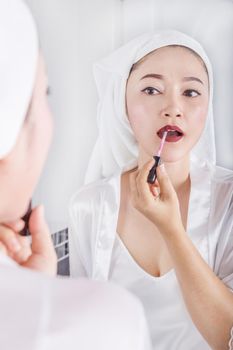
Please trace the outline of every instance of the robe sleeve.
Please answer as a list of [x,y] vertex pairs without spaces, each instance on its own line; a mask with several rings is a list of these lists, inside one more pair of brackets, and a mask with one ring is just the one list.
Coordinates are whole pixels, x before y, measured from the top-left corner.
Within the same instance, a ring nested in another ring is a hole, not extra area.
[[218,271],[217,275],[228,288],[233,291],[233,195],[223,222],[221,236],[218,243],[218,255],[222,255],[219,261]]
[[229,350],[233,350],[233,326],[231,329],[230,339],[228,344],[229,348]]
[[87,272],[85,268],[84,260],[81,255],[81,250],[79,242],[79,235],[80,233],[79,228],[79,224],[73,215],[71,210],[70,209],[69,224],[69,255],[70,269],[70,273],[71,277],[77,278],[78,277],[87,277]]

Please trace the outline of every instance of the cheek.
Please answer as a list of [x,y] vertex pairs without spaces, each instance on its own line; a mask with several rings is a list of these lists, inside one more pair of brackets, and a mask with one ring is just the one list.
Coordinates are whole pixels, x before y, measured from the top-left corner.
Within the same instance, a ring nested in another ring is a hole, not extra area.
[[52,137],[53,131],[53,122],[51,117],[50,112],[45,112],[39,121],[38,124],[35,129],[33,141],[33,146],[31,150],[31,158],[34,164],[34,168],[38,170],[39,174],[43,166],[48,152]]
[[33,190],[32,183],[32,173],[31,168],[28,167],[28,158],[26,153],[25,155],[25,147],[19,142],[17,149],[14,153],[6,166],[6,168],[1,175],[1,180],[0,191],[4,199],[4,203],[3,207],[0,203],[0,221],[13,221],[24,215],[26,211],[30,199],[31,199]]
[[[53,130],[53,121],[50,109],[48,103],[47,98],[44,98],[43,103],[41,102],[36,111],[35,120],[35,124],[34,137],[31,138],[33,143],[34,140],[35,147],[38,148],[38,146],[41,150],[46,149],[47,149],[51,141],[52,134]],[[41,153],[40,150],[39,153]]]
[[53,129],[53,124],[50,112],[48,108],[39,110],[37,115],[35,115],[35,121],[30,133],[29,138],[30,136],[30,147],[27,155],[28,173],[27,171],[28,177],[28,191],[33,192],[36,185],[38,181],[44,165],[48,152],[51,141]]
[[201,135],[201,134],[204,128],[207,116],[207,111],[208,111],[207,107],[203,106],[205,107],[198,107],[192,115],[192,117],[190,121],[190,127],[197,138],[198,137]]
[[31,198],[31,194],[28,193],[28,187],[25,182],[25,174],[20,173],[20,168],[16,167],[18,168],[14,168],[15,172],[14,175],[17,171],[17,177],[11,174],[9,174],[8,178],[3,180],[4,186],[0,186],[1,194],[4,199],[4,203],[2,206],[0,203],[0,222],[13,221],[23,216],[27,209],[29,201]]
[[[49,109],[44,109],[38,115],[34,115],[35,119],[32,125],[29,125],[23,130],[18,142],[12,154],[3,176],[0,172],[1,178],[0,189],[2,195],[5,199],[3,208],[0,202],[0,220],[10,221],[16,219],[25,214],[26,209],[35,189],[44,165],[46,159],[52,136],[53,126],[52,118]],[[1,186],[2,182],[5,186]]]
[[128,109],[128,118],[133,131],[137,139],[137,136],[143,133],[147,133],[147,131],[151,129],[152,125],[152,119],[146,106],[142,104],[138,103],[134,103],[133,105],[132,103]]
[[[49,108],[44,114],[40,124],[40,126],[38,129],[38,144],[39,142],[41,147],[42,145],[42,150],[43,148],[46,154],[50,145],[53,133],[53,120]],[[41,142],[43,139],[43,143],[41,146]]]

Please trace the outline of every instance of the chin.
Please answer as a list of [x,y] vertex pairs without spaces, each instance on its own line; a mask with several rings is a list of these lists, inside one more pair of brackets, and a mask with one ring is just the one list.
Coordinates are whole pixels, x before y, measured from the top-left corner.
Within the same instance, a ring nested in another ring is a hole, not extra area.
[[178,154],[178,152],[175,153],[177,154],[173,154],[165,155],[167,154],[162,155],[162,157],[161,158],[164,163],[174,163],[179,162],[186,159],[188,154],[187,153],[183,154],[185,153]]
[[20,214],[19,218],[20,217],[22,217],[27,213],[29,206],[30,200],[28,199],[26,203],[19,209],[21,209]]

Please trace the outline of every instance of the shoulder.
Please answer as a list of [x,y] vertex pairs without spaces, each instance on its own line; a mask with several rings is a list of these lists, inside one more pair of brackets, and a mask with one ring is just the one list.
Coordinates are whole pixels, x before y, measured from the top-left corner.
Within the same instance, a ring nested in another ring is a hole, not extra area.
[[221,226],[224,227],[230,222],[233,214],[233,172],[232,170],[217,166],[215,166],[212,175],[212,179],[211,202],[211,210],[214,223],[217,219],[219,224],[221,221]]
[[[70,280],[65,282],[61,280],[54,281],[53,295],[52,302],[53,310],[56,310],[56,314],[51,316],[56,328],[62,328],[59,337],[59,341],[63,341],[62,345],[71,349],[75,349],[74,340],[79,343],[79,348],[86,349],[120,349],[125,350],[138,348],[138,344],[142,341],[142,335],[147,335],[146,329],[141,328],[143,324],[146,323],[143,308],[137,298],[124,289],[110,283],[106,284],[105,282],[89,281],[86,279]],[[88,318],[88,322],[84,322],[87,318],[88,310],[91,310],[91,317]],[[105,324],[105,334],[103,338],[102,334],[102,325]],[[66,305],[65,309],[59,305],[63,305],[64,300],[66,300]],[[121,310],[127,311],[123,314]],[[146,334],[141,334],[143,330]],[[149,346],[144,348],[149,350]]]
[[108,178],[104,178],[100,180],[94,182],[81,187],[78,191],[75,192],[71,198],[69,206],[69,210],[71,215],[75,215],[76,214],[81,212],[79,211],[85,212],[89,211],[93,212],[93,210],[100,210],[100,207],[103,202],[107,202],[111,207],[115,207],[118,202],[119,193],[120,189],[120,174],[116,174]]
[[233,171],[219,166],[215,166],[213,169],[212,176],[212,187],[214,195],[224,203],[231,201],[233,196]]
[[233,220],[232,222],[233,214],[233,172],[232,170],[216,166],[213,178],[213,186],[211,206],[210,227],[212,235],[210,236],[212,241],[211,246],[215,248],[214,253],[214,270],[216,274],[229,288],[233,289],[233,272],[232,268],[233,256]]
[[226,184],[229,186],[233,186],[233,170],[228,169],[223,167],[217,166],[214,167],[213,178],[214,182],[220,184]]
[[[116,175],[112,177],[103,179],[99,181],[91,183],[82,187],[75,193],[71,199],[69,210],[69,224],[70,240],[72,243],[70,246],[70,259],[72,270],[74,265],[77,252],[89,277],[96,273],[96,254],[102,254],[101,248],[96,243],[99,239],[103,239],[106,255],[107,247],[111,246],[114,229],[117,218],[119,202],[120,176]],[[112,239],[108,239],[110,235]]]

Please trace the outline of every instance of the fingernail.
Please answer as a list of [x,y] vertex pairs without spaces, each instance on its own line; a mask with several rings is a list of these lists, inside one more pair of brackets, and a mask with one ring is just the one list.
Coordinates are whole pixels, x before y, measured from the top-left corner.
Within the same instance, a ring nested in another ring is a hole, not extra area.
[[18,241],[16,240],[18,239],[11,239],[10,243],[11,247],[11,248],[14,252],[18,252],[21,248],[21,247]]
[[18,231],[24,230],[23,229],[25,225],[25,222],[22,220],[20,221],[16,224],[15,230]]

